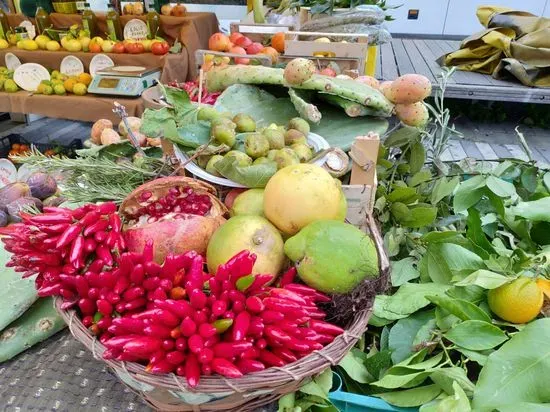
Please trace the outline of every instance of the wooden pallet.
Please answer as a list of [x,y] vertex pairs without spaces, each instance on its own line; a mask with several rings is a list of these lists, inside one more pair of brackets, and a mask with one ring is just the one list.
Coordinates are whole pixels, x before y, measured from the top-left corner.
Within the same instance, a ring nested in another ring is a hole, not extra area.
[[[401,75],[409,73],[417,73],[428,77],[435,86],[437,83],[437,75],[441,72],[441,68],[436,61],[441,55],[459,49],[460,41],[443,40],[398,38],[379,47],[376,77],[385,80],[392,80]],[[473,72],[457,71],[450,80],[446,92],[446,96],[452,98],[500,101],[513,101],[523,103],[531,103],[550,104],[550,88],[535,88],[524,86],[517,82],[497,80],[488,75]]]

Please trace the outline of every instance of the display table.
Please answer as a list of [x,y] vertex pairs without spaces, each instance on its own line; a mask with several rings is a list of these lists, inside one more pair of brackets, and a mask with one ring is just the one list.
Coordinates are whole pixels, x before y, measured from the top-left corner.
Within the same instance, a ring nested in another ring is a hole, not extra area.
[[[145,53],[138,55],[116,54],[108,53],[116,64],[139,64],[148,67],[165,67],[169,62],[168,72],[162,77],[162,81],[175,80],[181,81],[196,77],[197,73],[194,54],[196,50],[207,48],[209,36],[218,31],[218,22],[214,13],[188,13],[185,17],[179,17],[161,16],[161,29],[164,38],[171,44],[177,39],[182,43],[183,47],[181,54],[161,56],[156,56],[151,53]],[[95,54],[83,52],[77,53],[44,51],[40,50],[29,52],[12,47],[0,52],[0,65],[3,65],[5,52],[9,51],[20,57],[22,62],[33,62],[42,64],[51,69],[58,69],[61,59],[69,54],[77,55],[87,65]],[[51,13],[50,18],[55,28],[67,28],[74,24],[81,25],[81,16],[76,14],[67,14]],[[22,15],[8,15],[9,24],[13,27],[18,25],[25,20],[33,20]],[[97,13],[98,32],[103,33],[107,32],[105,14]],[[145,20],[145,16],[121,16],[122,25],[134,18]]]

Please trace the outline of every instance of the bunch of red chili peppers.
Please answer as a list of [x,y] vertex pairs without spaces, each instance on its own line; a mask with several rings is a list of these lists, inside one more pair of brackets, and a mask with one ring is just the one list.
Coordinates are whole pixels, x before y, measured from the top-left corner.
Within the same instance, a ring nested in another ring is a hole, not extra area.
[[257,256],[245,250],[220,266],[215,275],[205,274],[203,257],[194,252],[178,255],[168,254],[162,265],[153,261],[153,244],[147,241],[142,253],[126,252],[120,223],[114,203],[106,203],[99,205],[87,205],[78,209],[46,208],[44,214],[33,216],[23,214],[23,222],[3,230],[6,249],[14,254],[9,264],[26,276],[38,274],[36,283],[40,296],[55,295],[64,297],[63,309],[77,306],[82,315],[82,322],[106,347],[103,358],[144,363],[150,373],[174,373],[185,377],[190,388],[197,386],[201,375],[219,374],[232,379],[273,366],[280,367],[297,360],[333,341],[344,330],[323,320],[325,315],[316,303],[330,301],[329,297],[311,288],[294,282],[296,271],[293,267],[280,277],[279,287],[268,286],[275,276],[269,274],[250,275]]
[[[176,81],[168,83],[169,86],[174,87],[185,90],[188,94],[191,101],[194,102],[198,102],[199,92],[199,85],[198,80],[194,81],[189,81],[182,83]],[[206,104],[212,105],[216,103],[217,99],[221,93],[217,92],[210,93],[205,89],[207,88],[203,86],[201,99],[201,103]]]

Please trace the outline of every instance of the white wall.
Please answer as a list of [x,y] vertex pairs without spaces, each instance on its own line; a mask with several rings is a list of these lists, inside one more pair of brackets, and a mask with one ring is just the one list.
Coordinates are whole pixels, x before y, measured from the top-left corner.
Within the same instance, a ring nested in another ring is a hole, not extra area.
[[[446,14],[449,0],[393,0],[388,2],[390,4],[403,4],[399,8],[390,10],[389,12],[395,20],[386,23],[391,33],[429,34],[440,34],[443,32]],[[408,20],[408,11],[416,8],[419,11],[417,20]]]

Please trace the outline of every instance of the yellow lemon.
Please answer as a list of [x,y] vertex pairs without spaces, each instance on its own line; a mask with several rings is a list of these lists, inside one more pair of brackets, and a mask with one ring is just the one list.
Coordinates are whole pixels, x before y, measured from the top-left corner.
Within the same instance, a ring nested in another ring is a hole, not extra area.
[[43,94],[47,95],[51,95],[53,94],[53,90],[52,86],[46,85],[45,85],[43,89]]
[[87,51],[89,50],[89,46],[91,41],[90,37],[82,37],[78,39],[81,44],[82,48],[83,51]]
[[82,50],[82,45],[79,41],[75,39],[71,39],[66,42],[64,47],[65,47],[66,50],[72,52],[77,52],[81,50]]
[[38,86],[35,92],[37,94],[42,94],[44,93],[44,89],[47,85],[41,82]]
[[9,42],[4,39],[0,39],[0,49],[5,49],[9,47]]
[[19,49],[24,49],[24,40],[21,40],[17,41],[16,47]]
[[53,89],[55,94],[58,95],[65,95],[66,93],[66,91],[63,85],[59,84],[58,84],[53,87]]
[[32,40],[24,40],[22,45],[25,50],[31,51],[38,50],[39,47],[36,41]]
[[525,323],[534,319],[540,312],[543,304],[544,296],[542,291],[538,286],[534,279],[522,276],[510,282],[488,292],[488,302],[490,310],[503,320],[514,323]]
[[34,39],[40,49],[46,49],[47,42],[48,43],[51,39],[47,36],[42,34],[40,35],[39,35]]
[[152,44],[152,40],[142,40],[141,43],[143,44],[144,48],[144,50],[148,52],[151,51]]
[[51,40],[46,43],[46,49],[50,51],[56,51],[60,50],[61,46],[58,41],[53,40]]
[[542,278],[538,278],[536,282],[538,287],[542,290],[543,294],[545,295],[547,299],[550,299],[550,280]]
[[87,88],[85,84],[81,83],[76,83],[73,88],[73,93],[76,95],[82,96],[86,94],[87,92]]
[[87,86],[91,83],[92,79],[92,76],[88,73],[82,73],[77,77],[77,81],[80,83],[82,83]]
[[8,40],[11,45],[16,45],[18,40],[17,41],[17,36],[15,34],[11,34],[8,36]]
[[59,77],[60,73],[58,70],[53,70],[51,73],[51,78],[54,79]]
[[73,88],[77,82],[75,79],[74,79],[68,78],[70,79],[65,80],[63,84],[63,85],[66,90],[67,91],[72,93],[73,92]]
[[4,90],[7,92],[11,93],[16,92],[18,91],[18,87],[14,80],[10,79],[6,79],[4,82]]

